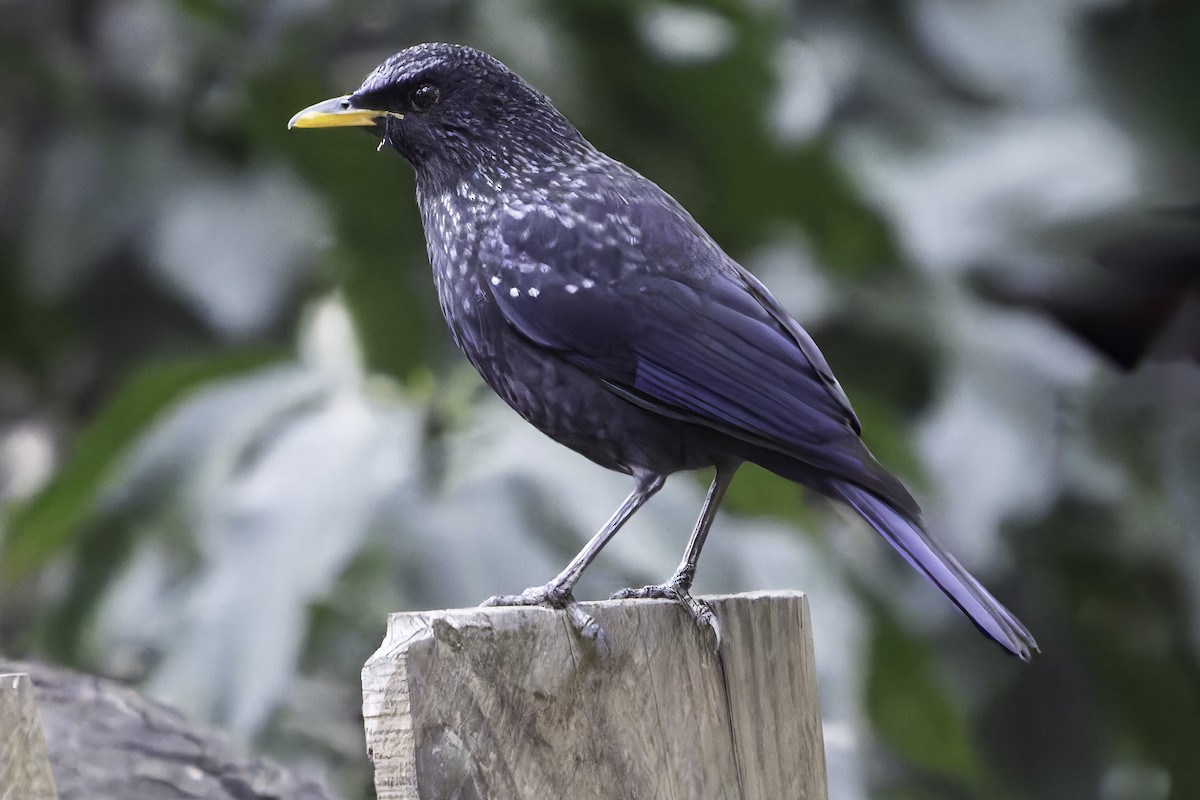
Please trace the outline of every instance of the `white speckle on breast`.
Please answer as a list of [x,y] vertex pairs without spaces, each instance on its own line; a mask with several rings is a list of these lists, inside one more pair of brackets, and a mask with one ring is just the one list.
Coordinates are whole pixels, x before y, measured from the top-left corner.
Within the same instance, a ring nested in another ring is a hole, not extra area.
[[563,287],[568,294],[573,294],[577,292],[579,287],[574,284],[567,284]]
[[516,287],[509,288],[509,294],[511,298],[516,298],[520,296],[520,289]]
[[536,298],[540,295],[540,291],[537,287],[532,287],[527,290],[527,294],[528,294],[530,298]]
[[587,289],[593,288],[595,286],[595,282],[589,278],[584,278],[581,282],[582,288]]
[[501,277],[498,275],[493,275],[490,280],[492,285],[499,286],[501,283]]

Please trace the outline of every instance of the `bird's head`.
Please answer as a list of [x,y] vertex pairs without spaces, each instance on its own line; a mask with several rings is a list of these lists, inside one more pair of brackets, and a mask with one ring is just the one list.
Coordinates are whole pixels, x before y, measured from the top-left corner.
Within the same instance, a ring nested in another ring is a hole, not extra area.
[[324,101],[300,111],[289,121],[289,128],[362,126],[371,128],[389,145],[414,165],[420,178],[437,182],[454,180],[481,167],[517,172],[532,165],[547,166],[589,146],[544,96],[492,56],[470,47],[451,44],[422,44],[403,50],[380,64],[354,93]]

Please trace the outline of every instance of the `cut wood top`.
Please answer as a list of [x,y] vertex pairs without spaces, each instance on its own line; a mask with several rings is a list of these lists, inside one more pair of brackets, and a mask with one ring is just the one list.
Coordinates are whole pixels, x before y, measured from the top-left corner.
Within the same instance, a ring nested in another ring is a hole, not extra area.
[[379,798],[660,798],[664,800],[826,798],[825,766],[807,599],[798,592],[707,597],[722,625],[721,655],[714,655],[684,609],[669,601],[628,600],[583,604],[606,632],[602,644],[579,638],[563,612],[542,608],[479,608],[392,614],[384,643],[363,669],[367,745],[375,764]]

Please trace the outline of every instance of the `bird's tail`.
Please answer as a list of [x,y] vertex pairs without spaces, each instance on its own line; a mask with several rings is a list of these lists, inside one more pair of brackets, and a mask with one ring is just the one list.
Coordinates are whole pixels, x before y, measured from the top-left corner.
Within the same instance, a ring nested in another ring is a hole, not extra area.
[[920,571],[957,605],[983,633],[1010,652],[1026,661],[1038,650],[1037,642],[1020,621],[998,601],[948,552],[925,532],[919,524],[870,491],[849,482],[831,481],[829,487],[831,492],[849,504],[879,532],[912,566]]

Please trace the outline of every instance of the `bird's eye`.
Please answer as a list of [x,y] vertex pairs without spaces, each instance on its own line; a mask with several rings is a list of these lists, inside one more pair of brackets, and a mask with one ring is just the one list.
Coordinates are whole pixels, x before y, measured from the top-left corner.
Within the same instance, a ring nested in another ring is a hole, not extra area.
[[435,104],[438,100],[440,95],[438,88],[430,84],[422,84],[415,89],[411,95],[411,99],[413,107],[419,110],[424,110],[429,108]]

